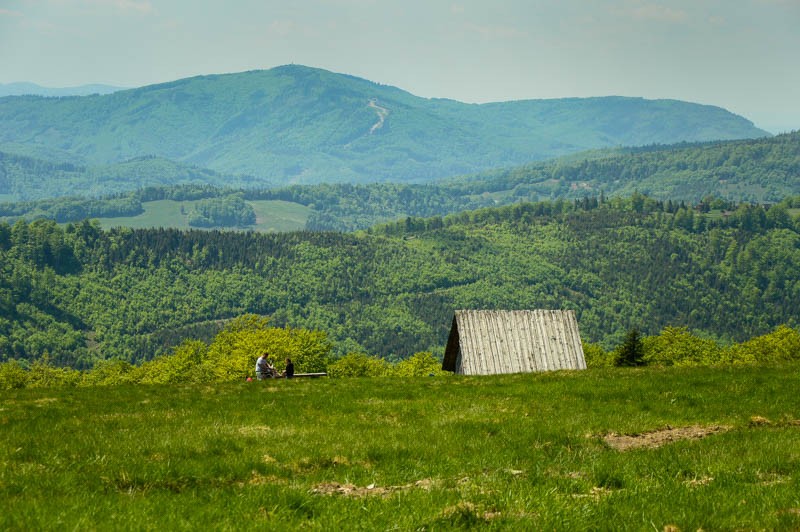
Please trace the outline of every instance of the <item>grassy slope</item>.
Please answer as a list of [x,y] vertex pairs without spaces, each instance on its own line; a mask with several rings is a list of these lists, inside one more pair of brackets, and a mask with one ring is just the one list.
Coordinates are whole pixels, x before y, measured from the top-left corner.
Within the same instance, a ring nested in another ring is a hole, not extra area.
[[[479,525],[496,529],[662,529],[671,524],[683,529],[787,529],[800,527],[800,426],[800,400],[795,392],[800,366],[793,365],[774,368],[595,370],[573,373],[404,380],[363,379],[282,381],[198,387],[124,387],[69,389],[32,389],[3,393],[0,414],[0,527],[4,529],[174,529],[178,528],[293,529],[423,529]],[[673,442],[659,448],[619,452],[604,444],[602,436],[612,432],[628,434],[690,425],[731,427],[728,431],[699,440]],[[341,487],[360,488],[362,496],[326,495],[314,491]]]
[[[164,227],[182,229],[190,229],[186,214],[181,214],[182,206],[185,213],[189,213],[196,201],[184,201],[161,200],[143,203],[144,213],[133,217],[100,218],[99,221],[104,228],[119,227],[143,228]],[[303,230],[310,211],[309,208],[298,204],[284,201],[257,200],[247,202],[253,206],[258,222],[253,226],[245,228],[263,232]]]

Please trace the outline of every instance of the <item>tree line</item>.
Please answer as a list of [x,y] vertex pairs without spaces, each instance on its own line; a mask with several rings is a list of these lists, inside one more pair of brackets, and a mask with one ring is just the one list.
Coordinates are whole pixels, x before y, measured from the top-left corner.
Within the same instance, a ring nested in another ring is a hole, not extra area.
[[[450,374],[441,369],[441,360],[429,352],[419,352],[401,361],[391,362],[379,357],[356,351],[337,357],[332,356],[331,345],[324,332],[302,329],[273,327],[267,318],[246,314],[232,320],[209,342],[193,339],[185,340],[169,352],[136,365],[122,360],[104,360],[85,370],[54,366],[47,357],[27,364],[14,360],[0,363],[0,390],[32,387],[104,386],[126,384],[202,384],[253,380],[255,360],[263,352],[275,360],[277,369],[283,369],[285,360],[290,358],[299,372],[326,372],[330,378],[357,377],[422,377],[445,376]],[[686,328],[666,327],[660,334],[642,338],[637,329],[630,330],[623,343],[613,350],[607,351],[596,344],[584,344],[583,348],[588,368],[611,366],[724,366],[748,364],[779,364],[800,360],[800,331],[781,325],[770,333],[731,346],[721,346],[712,340],[692,334]]]
[[500,309],[563,308],[575,310],[584,339],[609,349],[621,342],[627,330],[638,326],[644,334],[656,334],[666,326],[682,327],[726,345],[769,332],[780,325],[797,326],[796,302],[800,300],[800,233],[796,198],[769,207],[739,204],[734,211],[704,213],[687,205],[672,212],[659,200],[637,195],[627,198],[525,203],[436,218],[411,218],[361,233],[305,232],[262,234],[246,232],[157,229],[102,229],[91,220],[63,226],[44,220],[0,225],[0,360],[37,360],[47,356],[55,365],[88,368],[100,360],[120,359],[137,364],[165,353],[186,338],[211,339],[231,319],[247,313],[270,317],[273,324],[326,332],[336,356],[360,351],[396,362],[418,352],[442,353],[454,310],[466,308]]

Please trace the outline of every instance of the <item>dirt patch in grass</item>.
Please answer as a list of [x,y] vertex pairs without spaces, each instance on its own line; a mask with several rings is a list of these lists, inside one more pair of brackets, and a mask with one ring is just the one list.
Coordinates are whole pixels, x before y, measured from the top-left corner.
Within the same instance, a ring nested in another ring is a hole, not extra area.
[[581,494],[573,494],[572,497],[575,498],[591,498],[598,502],[601,498],[612,494],[614,490],[604,487],[596,486],[592,487],[589,493]]
[[791,477],[772,472],[773,473],[765,472],[757,472],[756,474],[759,479],[759,484],[763,486],[769,486],[785,484],[791,481]]
[[297,430],[291,427],[283,426],[273,427],[265,425],[251,425],[249,426],[242,426],[237,429],[235,429],[240,435],[248,437],[258,437],[285,438],[295,436],[297,432]]
[[252,470],[251,477],[246,481],[242,481],[237,484],[241,487],[247,485],[251,486],[270,485],[284,485],[288,483],[286,479],[271,475],[264,475]]
[[44,398],[37,399],[33,401],[37,406],[43,406],[54,402],[58,402],[58,398],[48,397],[42,397]]
[[751,417],[749,421],[749,427],[753,428],[760,427],[783,427],[792,426],[790,427],[800,426],[800,420],[786,417],[778,421],[773,421],[765,417],[756,415]]
[[395,492],[413,489],[420,489],[429,490],[433,484],[432,479],[424,479],[409,484],[396,486],[376,486],[374,483],[367,486],[358,486],[351,484],[342,484],[337,482],[321,483],[314,487],[310,492],[320,495],[338,495],[357,498],[371,496],[387,496]]
[[609,434],[603,437],[604,441],[611,447],[620,451],[625,451],[642,448],[655,448],[678,441],[687,440],[700,439],[710,435],[725,432],[731,428],[727,426],[717,425],[719,426],[692,426],[675,428],[668,426],[664,429],[632,435],[621,435],[614,433]]
[[437,524],[446,525],[454,525],[459,528],[474,528],[501,517],[501,513],[494,510],[484,511],[480,506],[468,501],[462,501],[456,505],[445,508],[441,513]]
[[238,432],[243,435],[248,436],[257,436],[269,434],[273,429],[266,425],[254,425],[250,426],[243,426],[238,428]]

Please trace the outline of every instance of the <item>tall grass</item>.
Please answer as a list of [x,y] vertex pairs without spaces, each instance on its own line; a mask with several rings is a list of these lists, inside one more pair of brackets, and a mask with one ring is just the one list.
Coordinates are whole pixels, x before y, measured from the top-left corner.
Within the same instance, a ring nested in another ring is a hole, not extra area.
[[[570,373],[405,380],[375,379],[286,380],[209,386],[131,386],[14,390],[0,394],[0,527],[4,529],[227,529],[436,529],[479,525],[488,529],[662,529],[671,525],[683,529],[775,529],[800,527],[800,400],[797,395],[800,364],[764,368],[708,369],[607,369]],[[617,451],[602,438],[610,433],[637,434],[662,428],[692,426],[723,426],[725,430],[701,439],[676,441],[660,447]]]

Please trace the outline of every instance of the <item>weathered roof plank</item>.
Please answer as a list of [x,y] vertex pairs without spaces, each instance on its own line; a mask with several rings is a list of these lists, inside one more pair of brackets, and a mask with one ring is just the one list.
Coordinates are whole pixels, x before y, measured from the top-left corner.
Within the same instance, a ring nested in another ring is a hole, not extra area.
[[476,310],[457,310],[454,317],[443,363],[443,369],[459,373],[478,375],[547,371],[559,369],[585,369],[586,365],[574,311],[568,310],[480,311]]

